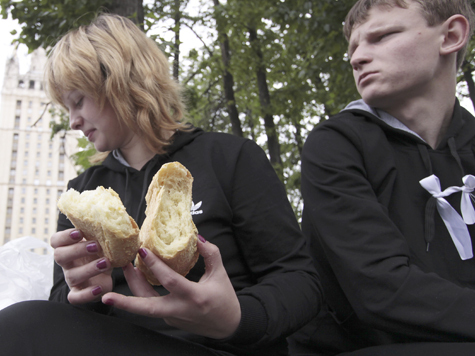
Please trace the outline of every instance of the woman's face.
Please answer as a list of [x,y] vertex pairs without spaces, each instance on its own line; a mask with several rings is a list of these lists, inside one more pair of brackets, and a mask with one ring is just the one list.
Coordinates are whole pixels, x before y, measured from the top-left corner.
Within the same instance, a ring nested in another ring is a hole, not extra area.
[[89,141],[93,143],[97,151],[101,152],[110,151],[124,147],[131,142],[135,135],[132,131],[126,128],[124,124],[120,127],[116,113],[108,100],[106,100],[105,104],[101,110],[96,102],[91,98],[83,94],[77,90],[73,90],[63,93],[63,101],[69,110],[70,122],[71,129],[76,130],[81,130]]

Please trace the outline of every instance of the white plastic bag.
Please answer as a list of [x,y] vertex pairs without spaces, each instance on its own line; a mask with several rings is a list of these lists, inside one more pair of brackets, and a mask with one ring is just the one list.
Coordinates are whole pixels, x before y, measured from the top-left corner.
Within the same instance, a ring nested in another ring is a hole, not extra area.
[[[27,236],[13,240],[0,247],[0,310],[10,305],[21,301],[30,300],[47,300],[53,283],[53,263],[54,265],[53,249],[50,245],[36,238]],[[42,249],[46,249],[47,254],[41,255],[31,250],[37,248]]]

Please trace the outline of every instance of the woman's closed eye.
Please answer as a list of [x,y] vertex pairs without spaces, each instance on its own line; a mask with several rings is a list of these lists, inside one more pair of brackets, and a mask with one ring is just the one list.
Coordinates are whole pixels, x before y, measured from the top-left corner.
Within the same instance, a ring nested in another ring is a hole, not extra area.
[[84,97],[81,97],[75,104],[75,108],[80,108],[82,106]]

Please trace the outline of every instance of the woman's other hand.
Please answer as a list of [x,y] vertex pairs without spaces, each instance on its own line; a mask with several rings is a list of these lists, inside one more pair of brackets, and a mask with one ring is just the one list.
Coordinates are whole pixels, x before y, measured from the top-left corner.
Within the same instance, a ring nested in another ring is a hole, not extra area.
[[219,339],[231,336],[238,327],[241,317],[240,305],[230,280],[224,268],[219,250],[216,246],[206,241],[200,236],[198,243],[198,251],[204,258],[206,271],[198,283],[190,281],[174,271],[149,250],[142,248],[139,252],[144,262],[151,270],[161,283],[170,293],[164,296],[160,296],[147,281],[142,273],[130,264],[123,269],[130,288],[136,297],[129,297],[114,293],[107,293],[102,298],[103,303],[134,313],[163,319],[170,325],[186,331],[212,338]]
[[82,232],[76,229],[68,229],[54,234],[51,238],[51,245],[54,249],[54,258],[57,264],[62,267],[65,280],[70,289],[68,299],[71,304],[82,304],[96,300],[102,295],[108,292],[112,291],[112,280],[111,276],[112,270],[110,263],[107,258],[101,257],[98,254],[101,250],[100,244],[95,241],[84,241]]

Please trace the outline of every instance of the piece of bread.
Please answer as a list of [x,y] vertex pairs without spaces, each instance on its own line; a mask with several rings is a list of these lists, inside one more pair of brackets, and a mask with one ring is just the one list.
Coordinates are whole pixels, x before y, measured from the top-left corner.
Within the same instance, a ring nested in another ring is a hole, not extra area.
[[86,240],[97,240],[103,251],[99,255],[107,257],[113,267],[122,267],[133,261],[140,247],[139,236],[139,229],[133,218],[129,216],[118,194],[113,189],[100,186],[94,190],[90,190],[80,193],[72,188],[62,194],[58,201],[57,205],[60,210],[73,224],[78,229],[84,234]]
[[[163,165],[153,178],[146,196],[146,217],[140,231],[141,246],[149,249],[163,260],[169,266],[178,273],[184,276],[188,273],[198,260],[197,239],[198,232],[191,215],[193,177],[189,171],[181,164],[177,162],[171,162]],[[160,285],[159,281],[148,268],[138,254],[135,265],[142,271],[149,282],[154,285]]]

